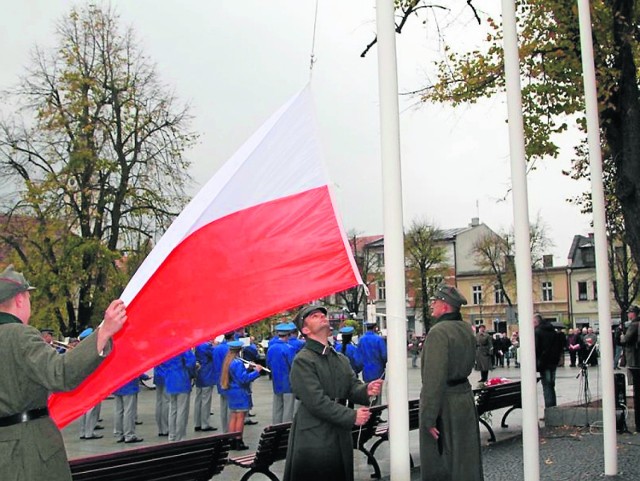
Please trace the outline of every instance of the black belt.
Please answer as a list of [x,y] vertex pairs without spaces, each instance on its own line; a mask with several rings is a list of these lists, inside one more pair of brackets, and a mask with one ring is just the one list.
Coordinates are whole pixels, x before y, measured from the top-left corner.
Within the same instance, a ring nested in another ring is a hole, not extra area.
[[50,415],[49,414],[48,408],[44,407],[25,411],[21,413],[10,415],[11,416],[0,417],[0,427],[5,427],[25,422],[43,417]]
[[335,398],[337,399],[331,399],[335,402],[339,404],[344,405],[346,406],[348,401],[347,399]]
[[450,387],[456,386],[464,383],[467,382],[467,378],[458,378],[460,379],[449,380],[447,381],[447,385]]

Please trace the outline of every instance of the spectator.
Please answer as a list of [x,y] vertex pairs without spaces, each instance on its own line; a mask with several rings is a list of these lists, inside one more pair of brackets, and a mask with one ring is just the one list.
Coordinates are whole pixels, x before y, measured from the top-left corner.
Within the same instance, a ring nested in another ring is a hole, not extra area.
[[476,370],[481,373],[480,383],[485,383],[488,379],[488,373],[492,366],[492,361],[493,345],[491,336],[486,333],[486,328],[482,323],[478,327],[478,331],[476,335],[476,357],[475,361],[476,365]]
[[540,374],[545,404],[545,408],[556,406],[556,397],[555,388],[556,370],[564,348],[564,343],[562,339],[548,320],[544,319],[540,314],[535,314],[533,321],[535,330],[535,342],[536,362],[537,370]]
[[576,363],[579,356],[581,358],[580,352],[582,348],[582,344],[581,337],[579,329],[573,329],[567,337],[567,344],[569,352],[570,358],[570,367],[576,367]]
[[[367,332],[360,338],[358,345],[358,352],[363,365],[363,381],[366,383],[381,378],[385,372],[387,360],[387,348],[384,340],[376,331],[377,324],[374,320],[366,323]],[[381,395],[372,403],[378,406],[381,402]]]

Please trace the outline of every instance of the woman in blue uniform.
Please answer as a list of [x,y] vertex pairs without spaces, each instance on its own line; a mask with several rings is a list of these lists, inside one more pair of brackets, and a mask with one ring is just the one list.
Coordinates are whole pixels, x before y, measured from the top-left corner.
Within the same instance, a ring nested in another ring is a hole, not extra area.
[[363,364],[356,346],[352,342],[352,338],[354,330],[353,326],[345,326],[339,330],[341,337],[341,342],[337,342],[335,346],[335,350],[348,357],[352,368],[357,377],[363,368]]
[[245,416],[251,407],[250,383],[259,377],[262,366],[255,364],[251,364],[256,369],[250,372],[243,362],[238,357],[243,346],[242,342],[238,341],[233,341],[227,343],[229,349],[223,363],[220,381],[224,394],[227,398],[230,414],[228,432],[239,432],[239,437],[232,444],[231,448],[237,450],[245,450],[249,448],[244,443],[242,437],[243,433]]

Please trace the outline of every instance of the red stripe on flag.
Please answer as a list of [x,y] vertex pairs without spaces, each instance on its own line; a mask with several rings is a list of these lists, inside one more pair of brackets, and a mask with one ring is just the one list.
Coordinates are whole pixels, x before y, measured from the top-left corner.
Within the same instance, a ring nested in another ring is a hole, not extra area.
[[53,418],[61,428],[134,377],[176,354],[223,333],[262,319],[270,315],[354,286],[358,282],[348,255],[327,187],[325,186],[237,212],[209,224],[195,232],[178,245],[145,285],[127,308],[128,322],[114,338],[114,349],[97,370],[74,391],[52,395],[48,405]]

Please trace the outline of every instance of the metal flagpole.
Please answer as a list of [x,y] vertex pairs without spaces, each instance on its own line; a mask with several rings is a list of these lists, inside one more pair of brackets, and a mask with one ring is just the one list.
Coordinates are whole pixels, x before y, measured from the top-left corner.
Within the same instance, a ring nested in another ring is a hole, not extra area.
[[524,477],[525,481],[539,481],[539,454],[538,411],[536,385],[535,343],[533,321],[533,300],[528,202],[520,78],[515,9],[514,0],[502,0],[505,75],[507,96],[513,200],[514,229],[515,233],[515,260],[517,287],[518,317],[522,357],[520,361],[522,386],[523,450]]
[[602,406],[604,433],[604,455],[605,475],[612,476],[617,474],[617,437],[615,423],[615,402],[613,368],[611,361],[613,357],[613,343],[611,333],[611,318],[609,276],[604,192],[596,82],[593,53],[589,0],[578,0],[581,48],[586,110],[592,198],[596,263],[596,272],[598,291],[599,340],[602,361],[600,368],[603,390]]
[[408,455],[409,447],[408,390],[406,348],[405,280],[402,193],[399,130],[399,116],[394,14],[394,0],[376,0],[377,15],[378,65],[383,196],[384,243],[387,319],[388,367],[387,367],[390,445],[390,468],[391,480],[410,480],[410,471]]

